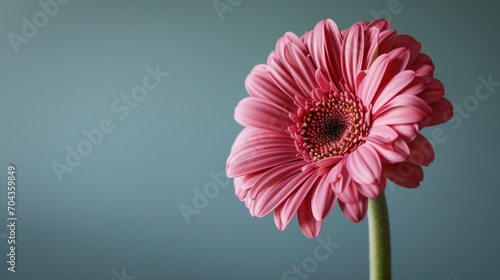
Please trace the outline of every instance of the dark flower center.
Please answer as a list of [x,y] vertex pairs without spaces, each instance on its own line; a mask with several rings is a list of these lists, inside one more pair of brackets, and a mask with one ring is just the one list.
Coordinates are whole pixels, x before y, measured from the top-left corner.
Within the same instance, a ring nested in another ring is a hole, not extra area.
[[319,141],[328,143],[326,142],[338,141],[344,133],[347,126],[346,118],[337,114],[326,111],[331,114],[324,116],[319,116],[312,111],[310,117],[311,121],[309,126],[306,125],[306,129],[303,130],[309,135],[317,135]]
[[366,125],[363,119],[363,107],[358,99],[351,94],[347,93],[335,93],[337,92],[323,95],[322,101],[306,100],[304,106],[299,106],[298,114],[294,117],[296,124],[289,127],[289,131],[295,140],[295,144],[300,156],[306,160],[311,162],[330,157],[347,154],[359,146],[362,142],[361,138],[366,134]]

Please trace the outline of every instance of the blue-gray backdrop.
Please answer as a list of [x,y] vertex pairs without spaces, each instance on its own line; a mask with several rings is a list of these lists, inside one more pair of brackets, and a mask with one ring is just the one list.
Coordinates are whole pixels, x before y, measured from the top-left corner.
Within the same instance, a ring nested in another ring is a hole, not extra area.
[[[368,279],[367,222],[351,223],[336,208],[325,222],[319,239],[308,239],[300,232],[295,219],[283,233],[276,229],[272,217],[251,218],[243,203],[235,197],[232,185],[223,173],[230,146],[241,128],[233,119],[234,106],[245,96],[244,79],[254,65],[265,62],[277,39],[287,31],[302,34],[323,18],[333,18],[342,30],[359,20],[369,21],[377,17],[390,18],[397,32],[414,35],[423,45],[423,51],[432,57],[436,66],[435,75],[445,83],[447,97],[454,103],[457,117],[451,122],[423,132],[434,140],[436,160],[425,172],[425,179],[420,188],[411,190],[389,185],[386,192],[389,205],[392,230],[394,279],[416,280],[499,279],[500,240],[498,162],[500,151],[498,147],[500,88],[498,16],[499,4],[494,1],[414,1],[408,0],[346,1],[251,1],[247,0],[163,1],[1,0],[0,5],[0,109],[1,130],[0,169],[0,279],[137,279]],[[8,271],[9,237],[11,232],[7,226],[7,167],[10,163],[16,166],[16,273]],[[183,217],[179,208],[191,210],[191,216]],[[322,248],[322,241],[335,244]]]

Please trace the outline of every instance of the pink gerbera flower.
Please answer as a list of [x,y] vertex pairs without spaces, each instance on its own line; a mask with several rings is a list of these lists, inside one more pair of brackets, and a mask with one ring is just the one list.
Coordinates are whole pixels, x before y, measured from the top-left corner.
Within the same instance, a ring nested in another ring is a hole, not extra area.
[[434,159],[434,153],[430,144],[418,131],[425,127],[442,123],[452,118],[452,105],[444,97],[443,84],[433,77],[434,65],[428,56],[420,52],[421,46],[412,36],[397,34],[386,20],[378,19],[369,23],[360,22],[341,32],[332,20],[322,20],[313,29],[300,37],[288,32],[276,43],[276,49],[269,56],[266,64],[257,65],[246,78],[245,86],[250,96],[242,100],[235,109],[235,120],[245,127],[237,137],[227,161],[227,176],[234,177],[235,193],[246,204],[252,216],[262,217],[273,211],[276,225],[280,230],[284,229],[297,212],[299,226],[307,237],[315,237],[319,234],[322,223],[337,203],[346,217],[355,222],[362,220],[366,214],[368,198],[375,198],[384,193],[387,178],[404,187],[416,188],[423,179],[422,165],[426,166]]

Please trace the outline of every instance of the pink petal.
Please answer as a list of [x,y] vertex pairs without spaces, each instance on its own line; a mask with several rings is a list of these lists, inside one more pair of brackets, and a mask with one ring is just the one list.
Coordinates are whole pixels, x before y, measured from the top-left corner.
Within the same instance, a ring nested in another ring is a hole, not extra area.
[[270,169],[265,169],[263,170],[252,173],[240,177],[238,178],[242,178],[241,181],[241,188],[244,189],[252,189],[259,177]]
[[401,94],[405,94],[409,95],[420,96],[426,90],[427,86],[425,79],[421,77],[417,76],[415,76],[413,80],[402,90],[401,89]]
[[383,30],[379,35],[378,41],[379,41],[378,51],[379,55],[387,53],[389,53],[392,48],[393,45],[397,35],[395,30]]
[[249,189],[247,189],[235,188],[235,192],[236,196],[241,200],[239,201],[245,201],[246,198],[249,191]]
[[286,111],[275,104],[263,99],[252,97],[248,97],[241,100],[235,110],[235,120],[243,126],[249,126],[278,131],[285,131],[287,127],[291,124],[291,122]]
[[318,169],[318,176],[322,176],[324,174],[328,172],[341,161],[344,157],[342,156],[337,156],[335,157],[329,157],[316,162],[316,164],[315,164]]
[[391,125],[392,128],[396,131],[397,131],[398,135],[407,142],[409,142],[413,140],[416,136],[419,130],[419,127],[417,123],[413,123],[409,124],[403,124]]
[[366,138],[365,140],[371,140],[372,142],[381,143],[390,143],[400,136],[399,135],[392,127],[388,126],[377,126],[371,128],[369,134]]
[[302,231],[307,237],[312,238],[317,237],[319,234],[322,226],[322,222],[315,219],[312,213],[311,202],[311,191],[308,196],[304,199],[297,212],[298,220],[299,225]]
[[370,184],[379,183],[381,174],[381,165],[380,158],[374,148],[370,145],[361,145],[346,158],[346,165],[349,173],[354,180],[360,184]]
[[341,63],[343,76],[345,80],[345,82],[350,88],[351,92],[355,92],[356,87],[355,86],[356,77],[362,69],[364,49],[364,33],[360,24],[356,24],[351,27],[347,33],[342,46],[342,59]]
[[277,58],[281,61],[285,61],[285,56],[284,51],[287,44],[292,44],[299,48],[300,52],[304,54],[308,53],[307,47],[305,45],[301,39],[295,34],[291,32],[287,32],[280,38],[279,38],[276,44],[276,54]]
[[390,29],[390,22],[387,20],[382,18],[378,18],[370,22],[367,26],[367,28],[374,27],[381,30],[382,31],[389,29]]
[[325,93],[330,92],[331,87],[331,83],[329,79],[325,77],[321,68],[318,68],[315,73],[315,78],[319,88],[314,90],[312,93],[312,98],[316,100],[320,100],[322,96],[326,95],[325,94]]
[[402,94],[404,95],[399,95],[395,97],[384,105],[374,114],[373,118],[376,120],[387,112],[400,107],[404,108],[408,108],[408,115],[410,112],[410,110],[418,109],[424,113],[423,119],[432,115],[432,108],[423,100],[419,97],[413,95],[407,94]]
[[[274,167],[285,163],[298,160],[296,157],[296,150],[289,136],[282,132],[278,132],[268,131],[265,135],[261,129],[249,128],[245,128],[240,133],[236,139],[226,163],[226,172],[228,177],[235,177],[253,173],[259,171]],[[288,145],[282,145],[287,142],[291,143]]]
[[340,192],[336,191],[336,193],[338,200],[348,204],[356,204],[359,200],[361,196],[359,193],[358,188],[359,184],[355,181],[348,175],[348,176],[343,177],[338,181],[334,184],[341,184],[338,186],[334,186],[331,188],[335,190],[342,189],[342,191]]
[[373,199],[377,197],[383,193],[385,189],[386,185],[386,179],[384,175],[382,175],[379,181],[379,183],[368,184],[364,185],[360,185],[358,186],[358,190],[362,196]]
[[415,76],[414,72],[410,71],[404,71],[397,74],[390,81],[386,86],[381,89],[380,93],[378,93],[374,103],[373,104],[372,112],[375,114],[379,111],[382,106],[383,106],[393,98],[402,92],[405,87],[411,83]]
[[408,69],[415,71],[416,75],[425,79],[426,83],[431,83],[433,79],[434,66],[432,62],[428,56],[424,54],[420,53],[417,57],[415,61]]
[[377,58],[366,72],[366,75],[360,84],[357,92],[363,104],[371,104],[374,97],[378,90],[386,69],[388,65],[387,55],[384,54]]
[[434,159],[434,150],[432,146],[428,140],[423,136],[421,134],[417,134],[417,137],[411,142],[408,145],[410,149],[410,154],[408,160],[411,163],[417,165],[423,165],[428,166]]
[[261,192],[257,194],[255,198],[256,202],[255,207],[255,213],[258,217],[262,217],[268,214],[289,197],[296,189],[301,187],[306,180],[310,177],[310,173],[299,170],[289,175],[289,177],[281,181]]
[[362,69],[368,69],[374,60],[379,56],[378,49],[378,39],[380,31],[379,28],[373,27],[368,27],[368,28],[364,30],[365,36],[365,43],[368,43],[365,47],[364,59]]
[[427,126],[431,126],[443,123],[449,121],[453,116],[453,105],[447,99],[443,98],[440,100],[430,104],[431,107],[433,111],[432,119],[430,121],[427,125]]
[[393,77],[398,73],[407,70],[408,63],[410,58],[410,52],[408,49],[404,48],[395,48],[388,52],[388,56],[390,61],[390,65],[387,70],[386,76],[389,77]]
[[344,203],[341,201],[338,202],[340,208],[346,217],[350,220],[356,223],[360,222],[365,216],[366,214],[368,203],[368,199],[365,197],[361,197],[357,203],[355,204],[348,204]]
[[310,172],[307,179],[300,188],[297,188],[294,193],[290,195],[290,196],[284,203],[283,208],[281,212],[282,223],[284,226],[288,225],[291,220],[293,216],[297,211],[299,207],[303,202],[305,198],[309,193],[311,189],[315,188],[315,185],[319,182],[318,178],[314,175],[314,171],[311,169],[304,172]]
[[284,53],[286,64],[288,66],[288,70],[294,79],[299,88],[301,89],[305,96],[309,97],[311,93],[317,86],[315,80],[315,69],[310,61],[301,51],[296,45],[290,43],[285,46]]
[[386,175],[388,179],[401,186],[409,188],[414,188],[418,187],[420,183],[423,179],[423,171],[420,165],[412,164],[408,162],[404,162],[397,164],[384,164],[384,170]]
[[282,206],[278,206],[274,211],[274,221],[277,228],[282,231],[285,229],[286,225],[282,223],[282,213],[281,215],[282,210]]
[[319,21],[311,35],[305,42],[310,52],[314,62],[316,63],[316,67],[324,70],[328,78],[335,83],[341,79],[341,71],[340,64],[341,66],[340,56],[342,45],[342,36],[335,22],[330,19]]
[[336,197],[330,186],[326,181],[326,176],[323,177],[318,184],[312,196],[312,211],[314,218],[318,221],[322,221],[332,210],[336,201]]
[[426,90],[422,92],[419,96],[421,98],[429,104],[438,101],[444,97],[444,87],[442,83],[438,80],[437,79],[433,79],[432,83],[428,84]]
[[325,183],[329,184],[333,191],[337,193],[342,193],[347,183],[347,179],[350,179],[350,176],[345,166],[345,160],[341,160],[335,166],[331,167],[329,171],[325,173]]
[[266,70],[276,85],[287,95],[293,100],[294,100],[296,96],[300,96],[303,98],[307,99],[309,95],[305,95],[302,91],[297,85],[294,79],[291,75],[286,68],[283,63],[276,59],[276,56],[270,55],[267,62],[268,66]]
[[374,140],[378,142],[373,142],[373,138],[369,139],[367,137],[367,144],[369,143],[376,151],[380,157],[382,163],[397,163],[405,161],[408,158],[410,151],[406,143],[401,139],[396,140],[395,143],[380,142],[376,140]]
[[235,189],[235,193],[238,198],[242,201],[244,201],[247,192],[243,189],[241,184],[242,178],[243,177],[237,177],[235,178],[234,178],[233,182]]
[[415,60],[420,52],[421,48],[421,44],[417,41],[411,36],[402,34],[404,35],[399,35],[397,36],[393,46],[394,49],[401,47],[407,48],[410,52],[410,58],[408,64],[411,65]]
[[245,85],[246,89],[250,96],[259,98],[267,100],[276,105],[282,108],[286,111],[295,111],[296,107],[293,102],[293,100],[287,95],[277,86],[269,75],[266,70],[267,66],[268,65],[260,64],[253,68],[251,72],[247,77],[245,81]]
[[397,106],[386,110],[377,117],[372,124],[373,126],[386,125],[411,124],[418,123],[426,118],[429,115],[422,109],[417,107],[403,106]]
[[269,170],[264,173],[258,178],[254,184],[254,187],[250,190],[249,195],[251,199],[255,200],[260,192],[272,187],[278,183],[283,181],[292,175],[299,173],[303,164],[303,160],[297,158],[297,160],[279,165]]
[[301,159],[297,159],[286,147],[282,149],[274,149],[267,153],[264,151],[255,152],[245,157],[243,156],[236,156],[227,164],[226,169],[227,176],[230,177],[242,176],[248,174],[282,165],[291,162],[302,161]]
[[275,131],[271,131],[263,129],[252,127],[245,127],[237,136],[233,145],[231,148],[231,155],[228,157],[230,158],[234,157],[233,153],[238,153],[244,150],[249,150],[253,151],[258,150],[262,148],[269,148],[289,146],[291,148],[295,148],[293,141],[290,136],[287,132]]

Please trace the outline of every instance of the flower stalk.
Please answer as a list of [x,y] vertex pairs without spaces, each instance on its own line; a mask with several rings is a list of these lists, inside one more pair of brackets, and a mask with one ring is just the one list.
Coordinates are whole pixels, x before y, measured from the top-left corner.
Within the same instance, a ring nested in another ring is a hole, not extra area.
[[368,205],[369,240],[370,260],[370,280],[391,280],[391,258],[390,235],[390,230],[388,213],[386,201],[384,193],[383,192],[380,196],[374,199],[370,199]]

